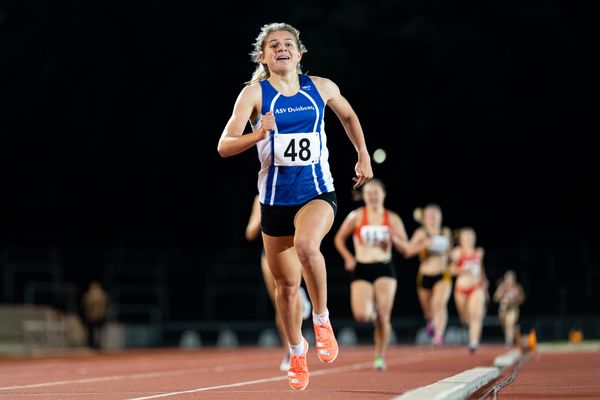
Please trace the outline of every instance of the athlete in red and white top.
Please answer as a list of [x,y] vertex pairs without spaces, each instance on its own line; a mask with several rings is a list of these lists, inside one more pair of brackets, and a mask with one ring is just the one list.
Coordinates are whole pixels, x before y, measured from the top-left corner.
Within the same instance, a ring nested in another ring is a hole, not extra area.
[[[374,337],[375,351],[374,368],[383,371],[386,367],[384,356],[391,336],[391,314],[397,286],[396,272],[392,260],[392,244],[399,251],[403,251],[402,242],[408,240],[402,220],[396,213],[385,208],[384,203],[386,194],[384,185],[379,179],[372,179],[363,186],[362,195],[365,206],[354,210],[348,214],[335,236],[334,241],[337,250],[343,258],[346,270],[352,273],[351,294],[351,306],[354,318],[359,322],[374,323]],[[345,241],[353,235],[354,255],[349,251]]]
[[478,348],[480,341],[483,321],[486,309],[488,282],[483,265],[484,249],[476,246],[476,233],[471,227],[459,229],[458,240],[459,245],[452,250],[450,272],[457,277],[454,287],[454,297],[456,306],[461,322],[469,327],[469,348],[472,354]]

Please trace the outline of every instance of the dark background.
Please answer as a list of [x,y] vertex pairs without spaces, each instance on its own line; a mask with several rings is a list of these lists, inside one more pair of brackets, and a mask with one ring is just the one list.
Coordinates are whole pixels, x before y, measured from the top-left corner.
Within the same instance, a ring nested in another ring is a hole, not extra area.
[[[248,54],[262,24],[285,21],[297,27],[308,50],[303,59],[303,71],[335,81],[360,117],[370,152],[383,147],[389,156],[383,164],[374,164],[374,173],[388,185],[387,206],[400,214],[410,234],[416,227],[411,210],[432,201],[441,205],[446,226],[473,226],[484,249],[492,288],[505,269],[514,268],[530,294],[523,312],[532,315],[579,315],[597,313],[600,283],[597,242],[600,237],[598,150],[591,142],[597,131],[597,22],[587,2],[514,0],[498,1],[398,1],[264,2],[247,4],[164,1],[67,1],[1,0],[0,5],[0,169],[0,244],[5,262],[15,247],[32,242],[52,246],[67,280],[81,293],[91,279],[104,279],[112,248],[142,245],[169,253],[164,264],[171,319],[205,319],[202,299],[216,271],[231,262],[258,269],[259,243],[247,243],[242,235],[256,188],[258,161],[254,148],[233,158],[220,159],[215,147],[238,94],[254,69]],[[333,234],[347,213],[360,204],[350,199],[355,153],[334,113],[326,114],[331,164],[340,206],[334,227],[322,245],[330,269],[330,284],[346,288],[347,278],[332,244]],[[396,259],[401,272],[396,315],[420,315],[414,287],[416,261]],[[333,290],[331,305],[339,314],[350,315],[345,292]],[[21,300],[4,294],[0,300]]]

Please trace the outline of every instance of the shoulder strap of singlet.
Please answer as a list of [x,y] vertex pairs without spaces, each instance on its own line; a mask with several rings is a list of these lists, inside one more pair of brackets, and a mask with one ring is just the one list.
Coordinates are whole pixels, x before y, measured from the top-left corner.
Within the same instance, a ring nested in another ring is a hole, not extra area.
[[471,256],[467,256],[465,252],[461,249],[460,252],[459,258],[458,265],[461,266],[464,264],[465,260],[471,259],[475,259],[475,260],[479,259],[479,255],[476,249],[474,250],[472,255]]
[[363,213],[361,222],[361,226],[366,225],[368,225],[368,213],[366,205],[364,208],[363,206]]
[[386,226],[390,226],[389,215],[389,211],[386,209],[384,209],[384,212],[382,225]]
[[458,259],[458,263],[457,263],[460,268],[462,268],[463,265],[465,260],[465,254],[462,248],[461,247]]
[[361,219],[361,223],[357,226],[355,226],[354,230],[354,234],[356,238],[360,244],[363,244],[362,238],[360,233],[360,229],[365,225],[368,225],[367,211],[366,207],[363,207],[363,210]]

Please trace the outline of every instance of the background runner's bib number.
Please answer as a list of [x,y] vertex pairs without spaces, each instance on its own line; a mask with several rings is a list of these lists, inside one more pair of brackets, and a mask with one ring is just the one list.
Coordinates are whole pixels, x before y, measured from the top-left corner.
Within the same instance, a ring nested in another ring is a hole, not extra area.
[[464,265],[464,269],[474,276],[479,276],[481,273],[481,266],[479,262],[466,261]]
[[449,245],[449,242],[447,237],[442,235],[436,235],[432,237],[432,241],[429,247],[427,248],[431,251],[436,252],[444,252],[448,249]]
[[318,163],[320,154],[320,141],[318,132],[312,132],[308,133],[287,133],[283,134],[279,133],[274,133],[274,166],[305,166]]
[[371,246],[378,246],[383,243],[387,243],[389,240],[389,229],[387,226],[371,225],[366,225],[361,227],[360,232],[361,238],[364,244]]

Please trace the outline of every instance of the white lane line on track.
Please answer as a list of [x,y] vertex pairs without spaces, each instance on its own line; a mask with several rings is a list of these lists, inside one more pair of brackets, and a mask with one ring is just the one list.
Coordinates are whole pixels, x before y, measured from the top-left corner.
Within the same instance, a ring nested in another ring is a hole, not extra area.
[[[140,379],[153,378],[182,375],[199,372],[223,372],[247,369],[247,363],[242,363],[238,364],[233,364],[221,365],[213,367],[207,367],[151,372],[118,375],[88,378],[54,381],[20,385],[6,386],[0,386],[0,391],[18,390],[66,385],[81,384],[104,382],[117,381],[129,379]],[[432,351],[388,360],[388,365],[399,365],[423,360],[432,355],[439,355],[439,353]],[[331,369],[311,372],[311,376],[316,376],[331,372],[324,371],[343,372],[349,367],[340,367],[337,369]],[[260,363],[260,365],[268,366],[272,365],[272,361]],[[279,376],[275,380],[287,379],[285,374],[283,377]],[[245,384],[255,384],[261,382],[253,382]],[[373,365],[369,362],[364,364],[370,366]],[[210,390],[218,389],[219,387],[210,388]]]
[[[43,376],[48,372],[60,377],[78,375],[83,375],[81,379],[88,378],[92,375],[101,376],[100,372],[115,373],[114,366],[118,359],[96,360],[75,358],[71,359],[46,359],[36,360],[35,371],[32,371],[31,362],[15,366],[8,364],[0,364],[0,375],[1,381],[0,386],[10,383],[15,383],[15,380],[26,378]],[[196,353],[190,352],[189,356],[193,359],[186,358],[181,352],[187,352],[187,350],[179,350],[170,361],[180,369],[196,369],[199,361],[204,365],[217,364],[230,367],[240,356],[231,357],[227,354],[200,356]],[[132,371],[140,369],[139,373],[150,372],[148,366],[156,363],[156,357],[134,354],[127,358],[127,370]],[[262,365],[267,366],[272,363],[272,357],[262,355],[255,360]],[[82,366],[86,369],[84,373],[81,372]]]
[[0,390],[9,390],[24,389],[44,387],[73,384],[86,383],[102,382],[109,381],[113,381],[125,379],[125,376],[107,376],[109,377],[90,378],[86,379],[68,380],[48,382],[33,384],[13,386],[4,387],[0,387]]
[[[279,376],[240,382],[214,386],[204,387],[181,391],[164,393],[153,395],[126,399],[128,400],[147,400],[193,393],[244,386],[283,380],[287,380],[287,375]],[[334,368],[322,369],[310,373],[311,377],[336,373],[354,371],[368,368],[372,368],[372,361]],[[407,357],[397,358],[392,360],[388,360],[388,366],[406,364],[427,359],[432,354],[436,354],[435,350],[428,352]]]
[[[14,390],[35,388],[57,386],[63,385],[92,383],[123,380],[126,379],[143,379],[167,376],[173,376],[199,372],[221,372],[247,369],[247,363],[242,364],[226,365],[221,365],[213,367],[206,367],[152,372],[118,375],[90,378],[86,378],[70,380],[64,380],[21,385],[9,386],[0,387],[0,391]],[[262,363],[258,366],[270,366],[274,363],[271,361]]]

